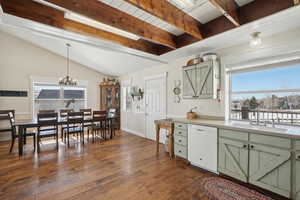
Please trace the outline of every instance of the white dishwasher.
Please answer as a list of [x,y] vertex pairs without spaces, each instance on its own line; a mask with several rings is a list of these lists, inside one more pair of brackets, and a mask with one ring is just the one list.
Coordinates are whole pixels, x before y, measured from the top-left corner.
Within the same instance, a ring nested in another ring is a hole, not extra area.
[[218,148],[217,143],[217,128],[203,126],[195,125],[189,125],[188,130],[188,159],[192,165],[205,169],[212,172],[217,173],[217,152]]

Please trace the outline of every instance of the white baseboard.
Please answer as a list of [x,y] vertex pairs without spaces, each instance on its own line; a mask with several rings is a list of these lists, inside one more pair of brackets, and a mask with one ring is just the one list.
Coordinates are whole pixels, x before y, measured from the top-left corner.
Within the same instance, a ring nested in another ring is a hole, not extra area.
[[121,130],[124,131],[131,133],[138,136],[146,138],[145,137],[145,135],[137,131],[125,128],[122,128],[121,126]]

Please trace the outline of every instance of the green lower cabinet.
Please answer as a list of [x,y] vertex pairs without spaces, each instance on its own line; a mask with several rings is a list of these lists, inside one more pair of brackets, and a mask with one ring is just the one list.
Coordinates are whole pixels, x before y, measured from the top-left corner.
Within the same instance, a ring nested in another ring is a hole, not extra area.
[[222,138],[219,138],[219,144],[218,165],[218,171],[222,173],[242,181],[247,182],[248,180],[248,153],[247,142],[243,142],[235,140]]
[[258,145],[252,144],[254,145],[250,145],[249,162],[249,183],[256,185],[260,187],[271,191],[279,194],[286,197],[290,197],[291,189],[291,151],[285,150],[278,148],[269,147],[265,145]]
[[296,198],[294,199],[299,200],[300,200],[300,151],[297,155],[296,164],[296,187],[295,185],[296,191]]

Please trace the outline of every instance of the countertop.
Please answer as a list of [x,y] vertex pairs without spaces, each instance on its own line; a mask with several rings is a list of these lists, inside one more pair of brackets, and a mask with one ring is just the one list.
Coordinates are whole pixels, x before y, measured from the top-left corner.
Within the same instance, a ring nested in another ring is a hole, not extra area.
[[183,118],[173,118],[173,121],[176,122],[188,124],[199,125],[207,126],[212,127],[221,128],[239,131],[243,131],[247,132],[254,133],[269,135],[283,137],[285,137],[293,139],[300,139],[300,127],[280,126],[276,126],[276,128],[271,127],[267,127],[249,124],[249,122],[229,121],[220,120],[208,119],[198,119],[190,120]]

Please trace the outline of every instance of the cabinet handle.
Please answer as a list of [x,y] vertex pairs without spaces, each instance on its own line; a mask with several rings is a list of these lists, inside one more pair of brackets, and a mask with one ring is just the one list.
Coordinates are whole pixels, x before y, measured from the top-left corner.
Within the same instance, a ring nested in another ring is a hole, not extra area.
[[202,158],[199,159],[202,161]]
[[202,132],[205,130],[199,129],[196,130]]
[[243,147],[243,148],[247,148],[248,145],[244,144]]
[[299,154],[297,158],[300,159],[300,155]]
[[178,141],[181,142],[181,140]]
[[250,148],[253,149],[254,147],[254,145],[251,145]]
[[179,154],[180,153],[183,151],[179,150]]

